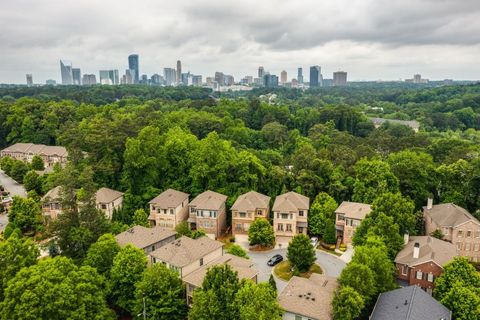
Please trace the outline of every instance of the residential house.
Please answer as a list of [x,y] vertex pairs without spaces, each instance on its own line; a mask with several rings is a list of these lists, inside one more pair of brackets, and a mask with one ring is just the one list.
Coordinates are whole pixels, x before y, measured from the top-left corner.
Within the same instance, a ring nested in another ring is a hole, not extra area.
[[268,219],[269,209],[270,197],[251,190],[250,192],[240,195],[231,208],[232,214],[232,231],[234,235],[241,234],[247,234],[251,223],[258,218],[263,218]]
[[62,187],[58,186],[48,191],[41,199],[42,207],[42,214],[46,222],[57,219],[58,215],[62,214],[61,193],[61,188]]
[[239,257],[227,253],[205,264],[196,270],[187,275],[182,279],[186,286],[187,302],[190,306],[192,302],[193,292],[196,288],[201,287],[204,279],[209,268],[219,265],[225,264],[230,266],[233,271],[237,272],[239,280],[247,279],[257,283],[257,278],[258,272],[251,260]]
[[405,246],[397,255],[395,259],[397,279],[408,285],[417,285],[431,294],[434,287],[434,280],[443,273],[443,267],[457,256],[457,251],[455,245],[445,241],[429,236],[411,236],[405,235]]
[[150,253],[150,258],[152,263],[164,263],[168,268],[178,272],[179,276],[183,278],[197,270],[204,265],[209,263],[223,255],[223,243],[209,238],[205,236],[197,239],[193,239],[183,236]]
[[188,219],[188,210],[189,194],[171,189],[167,189],[149,202],[150,210],[150,214],[148,218],[151,224],[173,229],[181,222]]
[[274,225],[274,230],[277,238],[286,238],[288,239],[298,234],[307,234],[307,221],[309,206],[309,198],[295,192],[289,192],[284,194],[283,194],[276,197],[273,207]]
[[451,320],[451,311],[437,301],[430,295],[425,292],[418,286],[413,285],[411,286],[405,287],[386,292],[380,294],[375,305],[372,313],[369,319],[372,320],[430,320]]
[[371,207],[369,204],[359,203],[355,202],[343,201],[340,205],[335,211],[336,219],[336,225],[337,243],[351,244],[354,233],[356,228],[360,225],[361,221],[371,212]]
[[115,236],[117,243],[121,246],[126,246],[128,243],[142,250],[147,254],[159,249],[167,244],[171,243],[175,240],[176,232],[168,229],[157,226],[151,228],[147,228],[142,226],[137,225]]
[[111,219],[114,211],[120,209],[123,205],[123,197],[124,193],[108,188],[102,187],[97,191],[95,196],[96,198],[96,205],[97,209],[103,211],[108,218]]
[[375,128],[379,128],[382,125],[386,123],[390,123],[394,124],[407,126],[411,128],[414,132],[418,132],[420,127],[420,123],[417,121],[413,120],[409,121],[403,120],[394,119],[376,118],[369,118],[371,122],[373,122]]
[[57,163],[64,164],[67,162],[68,153],[65,147],[57,146],[48,146],[40,144],[24,143],[17,143],[0,151],[0,158],[7,156],[11,157],[15,159],[27,162],[31,162],[34,156],[38,156],[42,158],[44,162],[46,167],[52,166]]
[[226,229],[226,204],[227,196],[209,190],[200,194],[188,204],[190,214],[188,221],[191,229],[194,230],[198,229],[200,230],[204,230],[209,237],[215,239],[221,235]]
[[457,246],[458,252],[460,256],[464,256],[475,262],[480,262],[480,222],[465,209],[452,203],[433,205],[432,199],[429,199],[427,206],[423,208],[426,234],[430,235],[434,231],[438,230],[443,234],[443,239],[452,243]]
[[295,276],[292,277],[285,288],[281,293],[278,298],[279,303],[281,307],[285,312],[283,316],[283,320],[328,320],[333,319],[332,314],[332,301],[338,286],[337,280],[335,278],[317,274],[312,274],[309,279]]

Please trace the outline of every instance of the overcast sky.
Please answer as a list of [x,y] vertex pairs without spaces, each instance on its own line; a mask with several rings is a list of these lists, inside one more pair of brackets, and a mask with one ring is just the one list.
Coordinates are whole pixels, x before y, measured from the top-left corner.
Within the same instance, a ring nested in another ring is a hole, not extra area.
[[346,70],[350,80],[392,80],[411,78],[415,72],[429,79],[480,79],[480,0],[209,0],[0,0],[0,83],[25,83],[25,73],[33,73],[34,83],[44,83],[46,79],[60,80],[59,59],[69,60],[84,73],[97,73],[101,69],[118,69],[122,75],[127,67],[127,56],[132,53],[140,54],[140,74],[163,73],[163,67],[175,67],[177,58],[182,60],[183,70],[209,77],[217,70],[234,75],[237,80],[246,75],[256,75],[258,66],[262,65],[267,71],[278,74],[283,70],[288,71],[288,78],[296,77],[296,68],[302,66],[307,79],[309,65],[320,65],[325,78],[331,78],[334,71]]

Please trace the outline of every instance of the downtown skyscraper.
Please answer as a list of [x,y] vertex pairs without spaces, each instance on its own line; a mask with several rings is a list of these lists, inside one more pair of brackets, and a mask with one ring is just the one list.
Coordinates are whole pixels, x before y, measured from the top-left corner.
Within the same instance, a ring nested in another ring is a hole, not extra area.
[[133,78],[133,80],[132,78],[134,84],[138,84],[139,82],[139,55],[137,54],[132,54],[128,56],[128,60],[129,70],[133,70],[131,71]]
[[66,61],[60,60],[61,75],[62,81],[62,85],[72,85],[73,83],[72,63],[70,61]]
[[303,68],[301,67],[299,67],[297,71],[297,78],[298,84],[303,84]]
[[182,72],[181,61],[179,60],[177,61],[176,78],[176,84],[179,85],[182,83]]
[[311,66],[310,69],[310,82],[309,84],[310,88],[313,88],[322,86],[322,80],[321,71],[321,67],[317,65],[318,66]]

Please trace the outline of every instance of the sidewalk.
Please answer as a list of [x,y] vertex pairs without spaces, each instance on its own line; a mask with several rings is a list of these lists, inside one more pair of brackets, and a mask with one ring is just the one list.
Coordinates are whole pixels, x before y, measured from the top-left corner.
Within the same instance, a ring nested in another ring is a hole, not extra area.
[[[348,249],[344,252],[342,254],[339,258],[340,259],[346,263],[348,263],[351,261],[354,251],[353,247],[354,246],[350,245],[346,248]],[[335,251],[341,253],[341,251],[337,250]]]

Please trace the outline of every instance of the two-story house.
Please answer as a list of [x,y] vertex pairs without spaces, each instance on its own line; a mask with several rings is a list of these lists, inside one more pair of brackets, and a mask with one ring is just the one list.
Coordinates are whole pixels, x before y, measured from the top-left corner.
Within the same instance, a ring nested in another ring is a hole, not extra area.
[[480,222],[465,209],[452,203],[434,205],[431,199],[429,199],[427,206],[423,208],[426,234],[430,235],[434,231],[438,230],[443,234],[443,239],[456,245],[459,255],[464,256],[475,262],[480,262]]
[[417,285],[426,291],[431,294],[434,287],[434,280],[443,273],[443,266],[450,262],[457,255],[457,251],[455,245],[445,241],[429,236],[410,236],[406,235],[405,238],[406,243],[404,248],[398,253],[395,259],[396,269],[396,278],[409,285]]
[[164,263],[168,268],[177,272],[181,278],[184,278],[204,265],[209,263],[223,255],[223,243],[204,236],[197,239],[193,239],[183,236],[178,239],[165,245],[149,254],[152,263]]
[[62,187],[58,186],[48,191],[41,199],[42,207],[42,215],[47,223],[52,220],[55,220],[62,213],[61,194],[61,188]]
[[147,254],[152,252],[174,241],[177,233],[169,229],[163,228],[158,226],[150,228],[143,227],[137,225],[115,236],[117,243],[122,247],[128,244],[130,244],[142,250]]
[[255,219],[260,218],[268,219],[269,209],[270,197],[251,190],[250,192],[240,195],[231,208],[232,216],[232,231],[234,235],[241,234],[247,234],[250,225]]
[[209,190],[200,194],[189,203],[189,216],[188,220],[191,230],[202,230],[211,238],[215,239],[221,235],[226,229],[226,204],[227,196]]
[[123,197],[124,193],[108,188],[102,187],[97,191],[95,196],[96,200],[96,205],[97,209],[103,211],[108,219],[112,219],[113,212],[120,209],[123,205]]
[[295,192],[290,192],[277,196],[273,206],[274,230],[277,238],[290,238],[298,234],[307,234],[307,228],[308,226],[307,221],[309,206],[309,198]]
[[17,160],[25,161],[26,162],[31,162],[34,156],[40,156],[44,162],[46,167],[52,166],[56,163],[65,164],[67,161],[68,153],[65,147],[57,146],[47,146],[42,144],[22,143],[17,143],[0,151],[0,157],[4,157],[7,156]]
[[336,219],[336,227],[337,243],[351,244],[353,236],[355,229],[359,226],[361,222],[371,211],[371,207],[369,204],[359,203],[355,202],[343,201],[340,205],[335,211]]
[[188,219],[188,210],[189,194],[172,189],[167,189],[149,202],[150,210],[150,214],[148,218],[151,224],[173,229],[181,222]]

